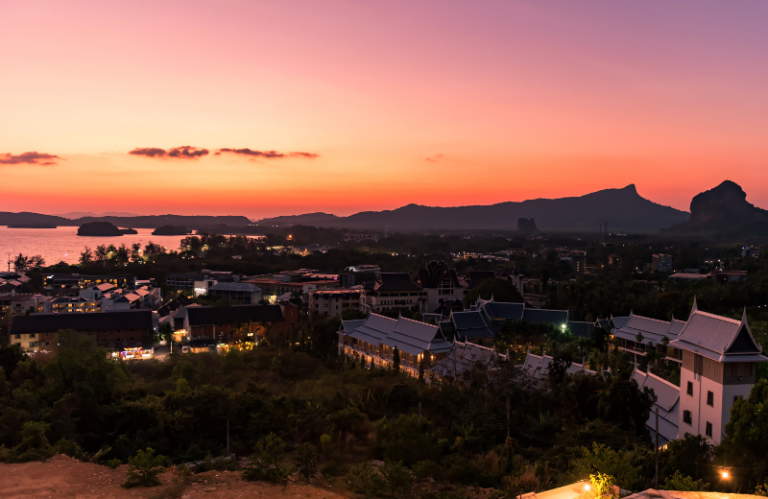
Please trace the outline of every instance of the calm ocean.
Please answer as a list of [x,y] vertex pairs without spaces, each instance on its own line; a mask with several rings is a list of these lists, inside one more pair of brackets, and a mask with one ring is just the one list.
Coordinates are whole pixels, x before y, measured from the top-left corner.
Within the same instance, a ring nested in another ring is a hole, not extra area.
[[134,243],[139,242],[144,246],[150,241],[164,247],[168,250],[178,250],[180,241],[185,236],[155,236],[151,234],[153,229],[136,229],[138,234],[125,235],[116,237],[91,237],[77,236],[77,227],[60,227],[53,229],[16,229],[0,226],[0,270],[7,270],[8,255],[15,256],[21,253],[28,256],[41,254],[48,266],[63,261],[71,264],[79,261],[80,254],[87,245],[93,250],[96,246],[113,244],[117,246],[124,244],[129,248]]

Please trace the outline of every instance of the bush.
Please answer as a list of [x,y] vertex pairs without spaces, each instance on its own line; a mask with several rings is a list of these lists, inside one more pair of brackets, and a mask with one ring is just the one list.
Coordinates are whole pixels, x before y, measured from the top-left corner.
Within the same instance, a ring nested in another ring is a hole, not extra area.
[[292,471],[291,469],[282,465],[282,455],[285,449],[285,445],[281,439],[274,433],[270,433],[266,438],[260,440],[257,444],[255,449],[255,453],[250,456],[249,463],[246,467],[243,476],[244,479],[250,481],[268,481],[272,483],[286,483]]
[[307,480],[311,480],[315,478],[317,474],[318,456],[318,451],[316,447],[310,443],[307,442],[299,446],[296,450],[296,463],[298,468],[298,472]]
[[120,459],[114,458],[107,461],[106,464],[110,469],[115,469],[122,465],[123,463]]
[[54,448],[56,453],[66,455],[74,458],[79,459],[83,457],[83,450],[77,443],[77,442],[71,439],[62,438],[55,444]]
[[391,497],[400,498],[409,497],[413,483],[413,473],[400,462],[387,461],[380,469],[380,472],[386,482],[388,495]]
[[21,432],[22,442],[11,451],[5,451],[7,461],[22,462],[45,460],[51,457],[55,454],[55,450],[50,444],[46,436],[46,432],[50,429],[50,425],[46,423],[40,422],[29,421],[22,426]]
[[705,491],[709,488],[709,484],[702,481],[704,480],[693,480],[693,478],[689,476],[683,476],[680,471],[676,471],[673,476],[667,477],[664,483],[663,489],[681,491]]
[[427,481],[431,479],[433,480],[439,478],[441,471],[440,466],[432,460],[425,460],[415,463],[412,467],[413,471],[417,480],[422,481]]
[[383,477],[367,462],[362,462],[352,467],[346,476],[346,482],[350,490],[366,497],[375,497],[379,495],[385,490],[387,485]]
[[161,485],[158,476],[163,470],[163,466],[167,459],[162,455],[154,456],[155,451],[148,447],[145,451],[139,450],[136,456],[129,458],[129,468],[126,481],[121,485],[123,488],[144,487],[151,487]]

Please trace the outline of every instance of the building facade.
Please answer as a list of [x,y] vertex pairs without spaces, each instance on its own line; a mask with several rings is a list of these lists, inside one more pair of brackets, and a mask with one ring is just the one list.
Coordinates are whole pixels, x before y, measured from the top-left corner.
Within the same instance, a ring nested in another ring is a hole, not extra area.
[[360,310],[365,313],[376,313],[384,310],[399,309],[405,309],[422,312],[427,312],[427,293],[422,287],[412,282],[409,273],[381,273],[377,281],[367,282],[363,285],[360,300]]
[[337,290],[314,290],[309,293],[309,309],[313,315],[322,316],[341,316],[344,310],[360,311],[360,301],[361,289],[339,289]]

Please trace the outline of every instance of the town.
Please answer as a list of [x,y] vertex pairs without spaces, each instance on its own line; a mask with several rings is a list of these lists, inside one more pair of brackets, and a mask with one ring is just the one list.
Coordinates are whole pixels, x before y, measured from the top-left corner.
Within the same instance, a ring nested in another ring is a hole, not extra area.
[[[627,403],[624,429],[633,428],[618,447],[637,446],[669,452],[685,452],[694,444],[703,454],[695,459],[715,460],[715,449],[728,448],[734,408],[746,403],[768,371],[761,345],[767,336],[765,313],[759,297],[737,301],[765,268],[759,246],[696,248],[695,243],[642,242],[600,234],[594,237],[481,235],[451,239],[453,248],[436,260],[375,248],[393,241],[375,236],[342,237],[349,249],[330,249],[320,243],[308,252],[301,236],[272,234],[250,240],[241,236],[192,235],[183,240],[178,253],[148,245],[127,261],[121,261],[112,250],[100,250],[102,261],[93,260],[86,248],[78,265],[59,264],[45,269],[38,259],[19,255],[9,260],[9,270],[0,274],[2,326],[8,346],[45,365],[73,350],[98,348],[109,362],[125,362],[129,373],[145,363],[171,364],[175,373],[197,355],[212,355],[227,361],[247,355],[272,356],[272,363],[288,361],[287,352],[308,355],[341,372],[395,373],[429,390],[483,391],[492,387],[509,397],[510,408],[497,424],[508,439],[540,446],[547,440],[525,421],[528,410],[519,402],[538,393],[548,398],[585,383],[606,384],[599,397],[619,397],[611,403]],[[290,269],[255,273],[226,270],[228,259],[244,270],[251,261],[289,262]],[[631,383],[637,401],[608,389],[616,383]],[[614,447],[619,435],[597,438],[594,443]],[[712,471],[698,468],[685,479],[708,478]],[[430,237],[408,236],[411,247]],[[195,387],[199,383],[184,375],[178,380]],[[303,261],[320,263],[316,268],[301,268]],[[181,263],[196,270],[172,272]],[[387,403],[388,410],[410,410]],[[429,418],[427,404],[417,406]],[[343,264],[344,254],[354,263]],[[632,487],[644,482],[639,475]],[[301,226],[289,230],[301,235]]]

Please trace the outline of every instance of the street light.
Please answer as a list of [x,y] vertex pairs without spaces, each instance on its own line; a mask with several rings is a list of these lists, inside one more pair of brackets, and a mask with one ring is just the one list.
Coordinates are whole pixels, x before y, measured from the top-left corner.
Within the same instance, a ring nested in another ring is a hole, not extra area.
[[723,470],[721,474],[723,479],[727,479],[729,476],[729,475],[728,471],[724,470]]
[[585,491],[589,491],[591,488],[589,483],[585,483],[584,488]]

